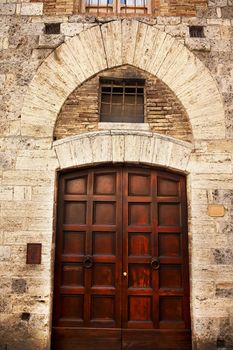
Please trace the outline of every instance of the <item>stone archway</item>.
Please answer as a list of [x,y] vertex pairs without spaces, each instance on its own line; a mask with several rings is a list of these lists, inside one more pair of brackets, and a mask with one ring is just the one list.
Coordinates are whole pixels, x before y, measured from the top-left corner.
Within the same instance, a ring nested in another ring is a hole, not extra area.
[[52,137],[54,127],[58,113],[64,102],[71,92],[79,85],[100,71],[125,64],[129,64],[155,75],[170,87],[183,104],[189,116],[192,127],[194,139],[216,139],[224,137],[225,132],[222,100],[215,83],[207,68],[181,43],[176,39],[152,26],[137,21],[119,20],[101,25],[97,25],[79,34],[57,48],[43,63],[38,70],[29,87],[22,111],[22,136]]
[[103,163],[107,163],[111,162],[116,163],[130,162],[138,164],[139,163],[146,164],[168,168],[183,172],[187,171],[190,155],[193,147],[190,143],[174,139],[173,138],[149,132],[128,130],[116,130],[112,131],[104,131],[82,134],[77,136],[59,140],[54,142],[54,146],[59,163],[60,169],[70,168],[80,166],[85,166]]

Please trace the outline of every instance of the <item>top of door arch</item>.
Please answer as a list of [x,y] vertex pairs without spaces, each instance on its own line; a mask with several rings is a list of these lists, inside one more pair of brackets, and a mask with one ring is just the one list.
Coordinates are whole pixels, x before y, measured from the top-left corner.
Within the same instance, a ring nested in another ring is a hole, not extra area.
[[170,35],[152,26],[133,20],[118,20],[101,25],[97,25],[82,32],[61,45],[48,56],[39,68],[31,83],[27,94],[25,98],[22,113],[22,136],[33,136],[52,137],[57,116],[63,104],[71,92],[86,80],[101,71],[126,64],[132,65],[155,75],[170,87],[180,100],[188,114],[192,128],[194,139],[214,139],[223,138],[225,134],[225,128],[224,113],[221,96],[209,71],[198,58],[193,55],[183,44]]

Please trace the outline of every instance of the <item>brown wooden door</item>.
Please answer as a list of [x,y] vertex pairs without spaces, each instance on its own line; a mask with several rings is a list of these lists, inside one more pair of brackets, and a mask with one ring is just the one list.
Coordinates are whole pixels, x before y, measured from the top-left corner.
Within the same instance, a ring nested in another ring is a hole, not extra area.
[[56,257],[52,340],[52,350],[108,350],[148,350],[191,349],[191,340],[189,306],[189,290],[185,182],[185,177],[153,169],[126,167],[117,167],[95,168],[61,175],[59,182],[58,223],[56,245]]

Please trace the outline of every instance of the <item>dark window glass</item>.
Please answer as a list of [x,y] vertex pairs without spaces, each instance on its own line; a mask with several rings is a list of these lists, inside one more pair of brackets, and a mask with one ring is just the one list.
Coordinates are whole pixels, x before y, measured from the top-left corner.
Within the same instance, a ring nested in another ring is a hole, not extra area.
[[190,26],[189,29],[190,37],[203,38],[204,36],[204,30],[203,26]]
[[45,23],[45,34],[60,34],[60,23]]

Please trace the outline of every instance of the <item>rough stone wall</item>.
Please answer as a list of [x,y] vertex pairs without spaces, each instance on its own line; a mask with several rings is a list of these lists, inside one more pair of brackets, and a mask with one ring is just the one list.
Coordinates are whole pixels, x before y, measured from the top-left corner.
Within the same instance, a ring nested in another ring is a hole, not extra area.
[[145,113],[144,122],[149,123],[151,131],[167,135],[186,141],[192,141],[192,132],[188,117],[183,107],[175,95],[167,86],[154,76],[127,65],[122,67],[108,70],[98,74],[93,78],[89,80],[75,90],[68,98],[58,116],[54,134],[55,139],[58,139],[79,134],[79,133],[98,130],[99,114],[99,77],[141,78],[145,80],[145,88],[144,92],[145,96]]
[[[49,333],[52,285],[51,279],[53,262],[51,256],[54,247],[53,236],[56,170],[59,166],[54,150],[51,148],[52,138],[21,136],[21,109],[28,86],[38,67],[54,48],[83,30],[95,26],[98,21],[108,21],[113,19],[76,16],[70,16],[68,11],[61,16],[43,16],[43,3],[36,3],[7,1],[0,4],[0,123],[1,127],[0,152],[0,315],[0,350],[16,350],[49,349]],[[194,140],[194,148],[187,171],[191,173],[188,178],[189,218],[191,256],[191,306],[193,321],[193,331],[194,349],[204,350],[225,349],[233,349],[233,271],[232,267],[233,215],[232,193],[233,183],[232,165],[233,133],[232,83],[233,77],[233,64],[232,60],[233,38],[232,22],[233,4],[231,0],[209,1],[208,9],[198,10],[196,17],[184,17],[180,16],[144,18],[139,19],[176,37],[194,53],[209,69],[217,85],[223,100],[225,111],[226,137],[218,140]],[[25,264],[26,244],[30,242],[42,242],[42,264],[37,266]],[[49,35],[43,34],[46,22],[61,22],[61,34]],[[188,32],[189,25],[204,25],[205,38],[190,38]],[[208,215],[208,207],[213,204],[225,205],[225,213],[223,217],[216,217]]]
[[[202,11],[207,9],[207,0],[181,0],[183,1],[177,0],[152,0],[152,11],[154,15],[159,16],[195,16],[198,11]],[[81,6],[81,0],[68,0],[64,1],[60,0],[46,0],[44,8],[44,15],[58,15],[75,14],[79,13]],[[34,0],[35,3],[38,0]]]

